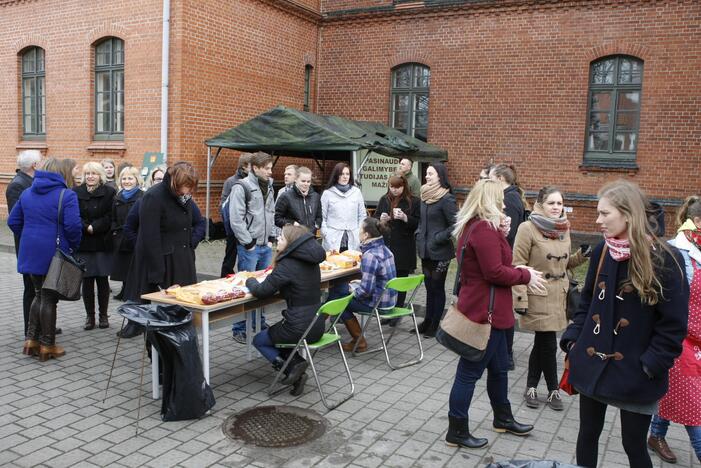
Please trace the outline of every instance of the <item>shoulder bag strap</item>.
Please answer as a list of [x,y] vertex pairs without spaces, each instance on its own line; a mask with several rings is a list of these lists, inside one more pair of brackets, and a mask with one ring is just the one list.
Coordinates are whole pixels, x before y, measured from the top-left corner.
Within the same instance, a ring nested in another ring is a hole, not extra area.
[[473,230],[480,221],[481,220],[477,220],[469,229],[467,232],[467,236],[465,242],[462,247],[460,253],[459,257],[457,259],[457,269],[456,276],[453,289],[453,295],[458,296],[461,286],[460,282],[461,278],[461,265],[464,258],[465,250],[466,248]]
[[596,286],[598,279],[600,273],[602,268],[605,257],[607,253],[608,247],[607,245],[604,245],[600,257],[597,268],[596,273],[594,280],[594,284],[592,290],[592,300],[593,298],[596,290]]
[[58,250],[60,243],[60,230],[62,222],[62,202],[66,189],[64,188],[61,192],[59,197],[58,206],[57,225],[56,242],[56,246]]

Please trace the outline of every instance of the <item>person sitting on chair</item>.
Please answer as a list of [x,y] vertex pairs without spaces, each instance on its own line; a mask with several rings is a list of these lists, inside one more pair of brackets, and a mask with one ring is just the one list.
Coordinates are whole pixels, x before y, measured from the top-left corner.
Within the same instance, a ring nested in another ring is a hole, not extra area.
[[361,280],[355,280],[350,283],[350,288],[354,296],[341,317],[352,338],[350,342],[343,344],[343,350],[362,352],[367,350],[367,344],[361,333],[361,327],[353,312],[370,314],[376,305],[379,309],[388,309],[395,306],[397,299],[397,292],[393,290],[385,291],[385,284],[397,276],[394,256],[384,242],[383,237],[390,229],[388,225],[380,222],[377,218],[365,218],[361,223],[359,235],[360,247],[362,254],[360,269],[362,275]]
[[[284,343],[297,343],[302,337],[310,324],[314,323],[306,338],[308,342],[318,341],[324,333],[324,319],[316,314],[320,306],[319,285],[321,281],[319,265],[326,257],[325,251],[304,226],[284,225],[277,241],[277,252],[273,269],[269,276],[260,284],[256,278],[249,278],[245,285],[256,298],[269,298],[279,291],[286,301],[286,309],[282,312],[283,320],[255,335],[253,343],[260,353],[272,363],[274,369],[279,372],[288,356],[274,345]],[[285,377],[280,381],[284,385],[294,385],[291,394],[296,396],[302,394],[307,377],[306,373],[307,361],[296,352],[285,372]]]

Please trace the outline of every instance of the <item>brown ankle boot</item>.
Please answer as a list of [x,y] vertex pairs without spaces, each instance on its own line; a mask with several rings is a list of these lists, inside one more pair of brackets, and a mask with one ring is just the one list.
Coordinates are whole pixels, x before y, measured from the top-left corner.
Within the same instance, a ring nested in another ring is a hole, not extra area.
[[84,326],[84,330],[91,330],[95,328],[95,318],[94,314],[90,315],[86,315],[86,321]]
[[354,348],[358,341],[356,352],[363,352],[367,350],[367,344],[365,340],[361,335],[361,328],[357,318],[353,317],[352,319],[344,321],[344,323],[350,334],[352,338],[351,341],[342,345],[344,351],[351,352]]
[[677,458],[663,437],[661,438],[650,436],[648,439],[648,447],[658,454],[660,458],[666,462],[673,464],[677,462]]
[[55,345],[41,345],[39,352],[39,360],[43,362],[51,358],[57,358],[65,355],[65,351],[63,347],[53,344]]
[[38,340],[26,339],[24,342],[23,349],[22,353],[29,356],[35,356],[39,355],[40,348],[40,344]]

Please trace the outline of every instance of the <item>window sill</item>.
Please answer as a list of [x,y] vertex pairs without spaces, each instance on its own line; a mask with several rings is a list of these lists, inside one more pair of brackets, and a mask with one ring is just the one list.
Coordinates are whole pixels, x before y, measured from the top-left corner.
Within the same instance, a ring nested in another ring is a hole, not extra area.
[[36,150],[45,151],[49,148],[46,142],[42,140],[23,140],[17,144],[16,147],[17,150],[36,149]]
[[115,155],[119,157],[124,157],[127,148],[123,141],[93,141],[86,149],[94,156],[100,154],[106,154]]
[[579,171],[583,173],[600,173],[604,172],[625,173],[632,175],[636,174],[640,169],[634,160],[609,160],[611,161],[599,160],[589,161],[585,160],[578,167]]

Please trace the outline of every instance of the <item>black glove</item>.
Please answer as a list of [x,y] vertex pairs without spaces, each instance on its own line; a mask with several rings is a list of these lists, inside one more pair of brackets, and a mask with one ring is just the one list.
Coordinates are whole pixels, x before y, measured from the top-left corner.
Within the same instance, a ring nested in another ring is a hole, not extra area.
[[586,258],[590,257],[592,250],[590,245],[588,244],[581,244],[580,247],[580,251],[582,255]]
[[528,310],[527,308],[517,308],[513,310],[515,311],[514,312],[522,316],[527,314]]
[[254,248],[256,245],[256,240],[254,237],[249,244],[244,245],[244,247],[246,250],[250,250]]

